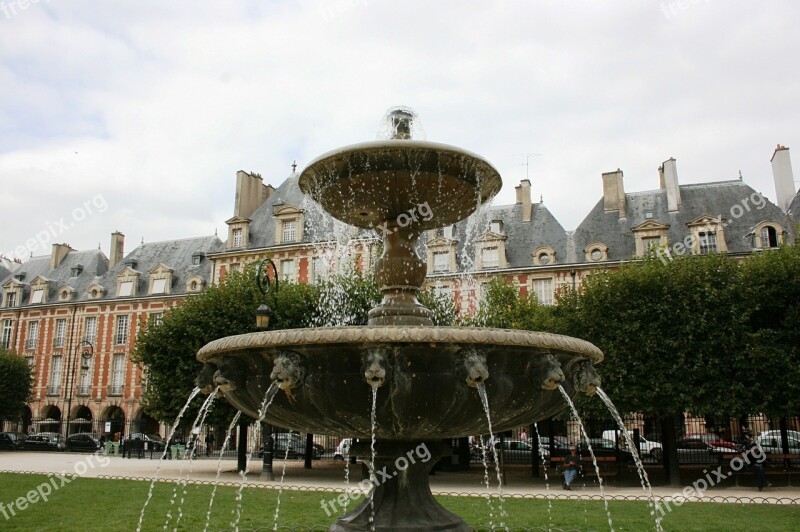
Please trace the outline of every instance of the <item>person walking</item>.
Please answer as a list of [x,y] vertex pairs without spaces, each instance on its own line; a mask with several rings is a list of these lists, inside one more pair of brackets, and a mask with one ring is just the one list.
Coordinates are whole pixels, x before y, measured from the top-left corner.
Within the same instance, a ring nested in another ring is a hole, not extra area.
[[572,482],[574,481],[582,467],[581,464],[581,460],[577,448],[573,447],[570,451],[570,455],[565,458],[564,463],[564,472],[563,489],[570,491]]
[[747,432],[744,437],[744,450],[745,454],[750,454],[750,457],[755,460],[753,463],[753,469],[755,473],[757,486],[759,492],[763,491],[764,488],[772,486],[766,476],[766,454],[762,448],[756,443],[753,441],[752,436]]
[[208,456],[214,452],[215,436],[214,438],[213,430],[209,430],[205,438],[206,448],[206,456]]

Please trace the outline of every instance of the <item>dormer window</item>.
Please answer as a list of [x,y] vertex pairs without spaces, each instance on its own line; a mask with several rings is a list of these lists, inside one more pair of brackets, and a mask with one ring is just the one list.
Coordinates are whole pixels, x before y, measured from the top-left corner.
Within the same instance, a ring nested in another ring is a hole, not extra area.
[[133,281],[126,281],[119,284],[118,296],[122,297],[129,296],[133,295]]
[[767,226],[762,229],[760,234],[761,242],[761,248],[764,249],[778,247],[778,241],[777,232],[773,226]]
[[556,254],[554,249],[548,246],[540,246],[534,250],[532,254],[533,260],[534,265],[539,266],[546,266],[555,263],[556,258]]
[[200,265],[204,257],[204,253],[198,252],[192,255],[192,265]]
[[137,261],[135,260],[129,260],[124,263],[128,268],[135,269],[137,265]]
[[31,299],[31,304],[38,304],[42,303],[44,295],[44,290],[42,289],[37,289],[32,292]]
[[649,210],[647,211],[645,211],[645,219],[649,220],[652,219],[653,219],[653,211]]
[[784,231],[780,225],[770,222],[762,222],[757,225],[752,233],[750,233],[753,239],[753,249],[767,249],[778,248],[783,242]]
[[484,247],[481,254],[482,266],[483,269],[497,268],[499,261],[498,247]]
[[702,254],[716,253],[718,251],[717,242],[717,233],[714,231],[700,231],[699,234],[699,253]]
[[164,294],[166,290],[166,279],[153,279],[151,294]]
[[14,274],[14,279],[18,281],[23,281],[25,278],[25,273]]
[[640,257],[644,257],[651,248],[657,248],[668,245],[668,235],[669,225],[662,224],[653,220],[646,220],[646,221],[630,229],[634,234],[636,250],[636,256]]
[[240,247],[242,246],[243,238],[243,232],[241,228],[238,228],[233,230],[233,247]]
[[75,267],[71,268],[71,277],[76,277],[80,275],[84,269],[82,265],[76,265]]
[[11,291],[13,292],[7,292],[6,295],[6,305],[4,305],[8,308],[15,307],[16,305],[16,292]]
[[89,299],[97,299],[105,294],[105,290],[98,282],[93,282],[88,288],[86,293]]
[[501,234],[503,226],[502,221],[497,220],[490,222],[490,228],[489,230],[493,233],[497,234]]
[[727,252],[727,246],[725,240],[724,229],[724,225],[721,218],[704,215],[687,224],[691,232],[690,241],[692,247],[691,251],[695,254],[707,254],[721,252]]
[[170,268],[162,263],[160,263],[148,271],[149,277],[149,295],[168,294],[171,292],[171,288],[174,270]]
[[60,290],[59,295],[59,299],[62,301],[69,301],[73,298],[74,294],[74,290],[70,287],[65,287]]
[[608,249],[606,245],[598,242],[599,243],[593,243],[586,247],[584,251],[586,255],[587,262],[598,262],[603,261],[608,259]]
[[441,273],[450,271],[450,252],[435,252],[434,255],[434,273]]
[[446,227],[437,228],[435,231],[435,237],[438,238],[452,239],[454,234],[454,226],[444,226]]
[[282,225],[283,229],[282,242],[286,243],[296,241],[296,221],[292,220],[284,221]]
[[298,242],[303,241],[303,223],[304,225],[303,211],[297,207],[286,204],[275,204],[273,207],[273,213],[276,219],[275,236],[275,244]]
[[193,275],[187,279],[186,284],[186,291],[191,293],[200,292],[204,285],[204,280],[198,275]]

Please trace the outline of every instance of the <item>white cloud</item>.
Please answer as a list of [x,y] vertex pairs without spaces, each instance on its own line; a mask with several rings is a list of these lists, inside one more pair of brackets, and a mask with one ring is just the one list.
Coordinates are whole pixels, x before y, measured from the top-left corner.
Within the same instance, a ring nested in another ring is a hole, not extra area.
[[574,228],[601,196],[600,173],[622,167],[628,191],[657,188],[656,167],[671,155],[677,158],[682,183],[736,178],[741,169],[746,181],[769,196],[774,196],[769,161],[774,143],[800,147],[798,91],[800,79],[793,65],[800,45],[794,26],[800,7],[789,0],[758,3],[704,1],[663,13],[671,2],[440,2],[369,0],[274,2],[52,2],[39,2],[7,19],[0,11],[0,76],[5,96],[0,102],[0,180],[3,185],[0,249],[13,249],[49,221],[101,192],[110,209],[73,226],[60,238],[81,249],[108,245],[109,233],[120,229],[132,243],[209,234],[231,214],[235,171],[241,169],[257,171],[276,186],[289,173],[292,159],[303,165],[330,148],[374,138],[383,112],[392,105],[405,103],[418,111],[428,139],[456,145],[483,155],[500,169],[506,184],[497,202],[512,203],[514,186],[525,176],[522,153],[531,153],[529,172],[535,191],[567,228]]

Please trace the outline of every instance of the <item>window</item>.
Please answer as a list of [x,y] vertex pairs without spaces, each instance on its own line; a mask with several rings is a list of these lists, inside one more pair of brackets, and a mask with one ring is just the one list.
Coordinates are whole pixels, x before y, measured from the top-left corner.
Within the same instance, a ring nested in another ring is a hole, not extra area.
[[164,294],[166,291],[166,279],[154,279],[153,281],[151,294]]
[[603,258],[603,253],[600,249],[596,248],[591,251],[591,259],[594,261],[599,261]]
[[294,263],[294,259],[287,259],[281,261],[281,281],[293,281],[295,272]]
[[292,242],[296,241],[296,221],[284,221],[282,225],[282,242]]
[[645,254],[652,248],[659,248],[661,244],[661,237],[648,237],[646,238],[642,238],[642,246]]
[[80,396],[89,396],[91,391],[92,363],[92,358],[87,359],[81,359],[80,378],[77,393]]
[[434,255],[434,272],[437,273],[442,272],[446,272],[450,271],[450,252],[435,252]]
[[241,228],[236,228],[238,229],[233,229],[232,233],[233,237],[233,247],[241,247],[242,245],[242,238],[243,234]]
[[438,297],[445,296],[450,297],[452,293],[450,285],[446,285],[436,284],[433,290],[435,295]]
[[133,292],[133,281],[126,281],[121,283],[120,282],[118,296],[132,296]]
[[150,316],[152,316],[154,325],[161,325],[163,321],[164,312],[160,312],[158,313],[154,313]]
[[538,259],[539,264],[544,265],[548,265],[551,261],[551,259],[550,254],[549,254],[545,252],[539,254]]
[[6,295],[6,307],[12,307],[16,306],[16,292],[7,292]]
[[200,265],[204,256],[204,254],[200,253],[194,253],[192,257],[192,265]]
[[63,357],[59,355],[57,356],[53,356],[51,360],[51,367],[50,382],[47,391],[47,395],[59,395],[61,382]]
[[114,354],[112,361],[112,381],[108,391],[109,395],[122,395],[124,383],[125,355],[123,354]]
[[119,315],[116,317],[115,340],[115,345],[123,345],[127,344],[128,338],[128,333],[129,317],[126,315]]
[[42,303],[44,295],[44,290],[42,289],[37,289],[35,290],[34,290],[31,296],[31,304],[37,304]]
[[649,211],[645,211],[645,219],[653,219],[653,211],[647,210]]
[[454,233],[453,226],[447,226],[440,228],[436,228],[435,235],[437,238],[442,237],[440,238],[452,239]]
[[713,253],[717,252],[717,237],[716,232],[712,232],[699,232],[700,254],[704,254]]
[[65,342],[66,324],[66,319],[57,319],[56,322],[54,336],[53,347],[63,347]]
[[327,279],[328,275],[328,271],[329,267],[327,258],[322,257],[312,257],[312,284],[316,285],[323,282]]
[[499,234],[502,232],[502,222],[500,221],[492,221],[490,225],[490,231],[494,233]]
[[538,301],[542,304],[547,305],[553,305],[553,286],[552,279],[537,279],[532,281],[532,288],[537,297]]
[[35,349],[38,343],[39,327],[39,321],[33,321],[29,323],[28,334],[25,347],[28,349]]
[[192,281],[190,284],[190,289],[191,291],[195,291],[198,289],[198,285],[197,281]]
[[3,319],[2,337],[0,340],[0,345],[5,349],[9,349],[11,344],[11,340],[13,328],[12,325],[13,323],[11,319]]
[[488,248],[483,248],[482,253],[482,268],[497,268],[499,259],[498,254],[498,247],[490,247]]
[[236,272],[240,271],[241,267],[241,264],[239,263],[234,263],[230,265],[231,272]]
[[84,337],[83,339],[91,343],[95,343],[97,332],[97,317],[95,316],[85,317]]
[[79,265],[78,266],[71,268],[71,277],[75,277],[79,276],[82,272],[83,270],[83,266]]
[[778,239],[777,232],[774,227],[770,226],[766,226],[761,229],[760,235],[761,241],[761,247],[764,249],[778,247]]

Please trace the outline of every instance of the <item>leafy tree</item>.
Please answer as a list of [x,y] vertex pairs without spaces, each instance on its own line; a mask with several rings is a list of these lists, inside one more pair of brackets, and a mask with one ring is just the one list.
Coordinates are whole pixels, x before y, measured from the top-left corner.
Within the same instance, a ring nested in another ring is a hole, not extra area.
[[552,322],[552,309],[546,305],[542,305],[534,294],[520,294],[519,290],[513,283],[507,282],[503,277],[494,277],[485,286],[483,296],[476,315],[463,320],[465,325],[472,326],[530,330],[551,331],[554,326]]
[[[133,360],[144,367],[148,385],[141,399],[148,413],[163,422],[172,423],[189,396],[201,367],[196,358],[197,351],[208,342],[222,337],[256,331],[255,322],[255,310],[264,299],[256,285],[253,265],[240,272],[230,273],[221,284],[211,286],[202,293],[188,298],[185,302],[166,313],[160,325],[150,322],[147,328],[137,338]],[[306,327],[315,306],[314,287],[293,283],[280,283],[279,294],[269,293],[268,302],[273,311],[272,328]],[[222,402],[218,401],[207,419],[213,424],[226,423],[234,412]],[[194,405],[183,418],[186,424],[195,418],[199,405]]]
[[309,325],[314,327],[325,326],[343,326],[366,325],[368,321],[368,312],[381,301],[382,297],[372,272],[361,272],[352,264],[342,273],[333,275],[317,287],[315,311]]
[[2,393],[0,397],[0,420],[10,420],[15,421],[20,418],[30,397],[33,384],[33,376],[32,369],[24,358],[11,351],[0,348],[0,389]]
[[432,289],[427,289],[420,292],[418,298],[420,303],[432,312],[432,321],[434,326],[451,326],[457,324],[458,316],[454,300],[451,296],[443,293],[437,293]]

